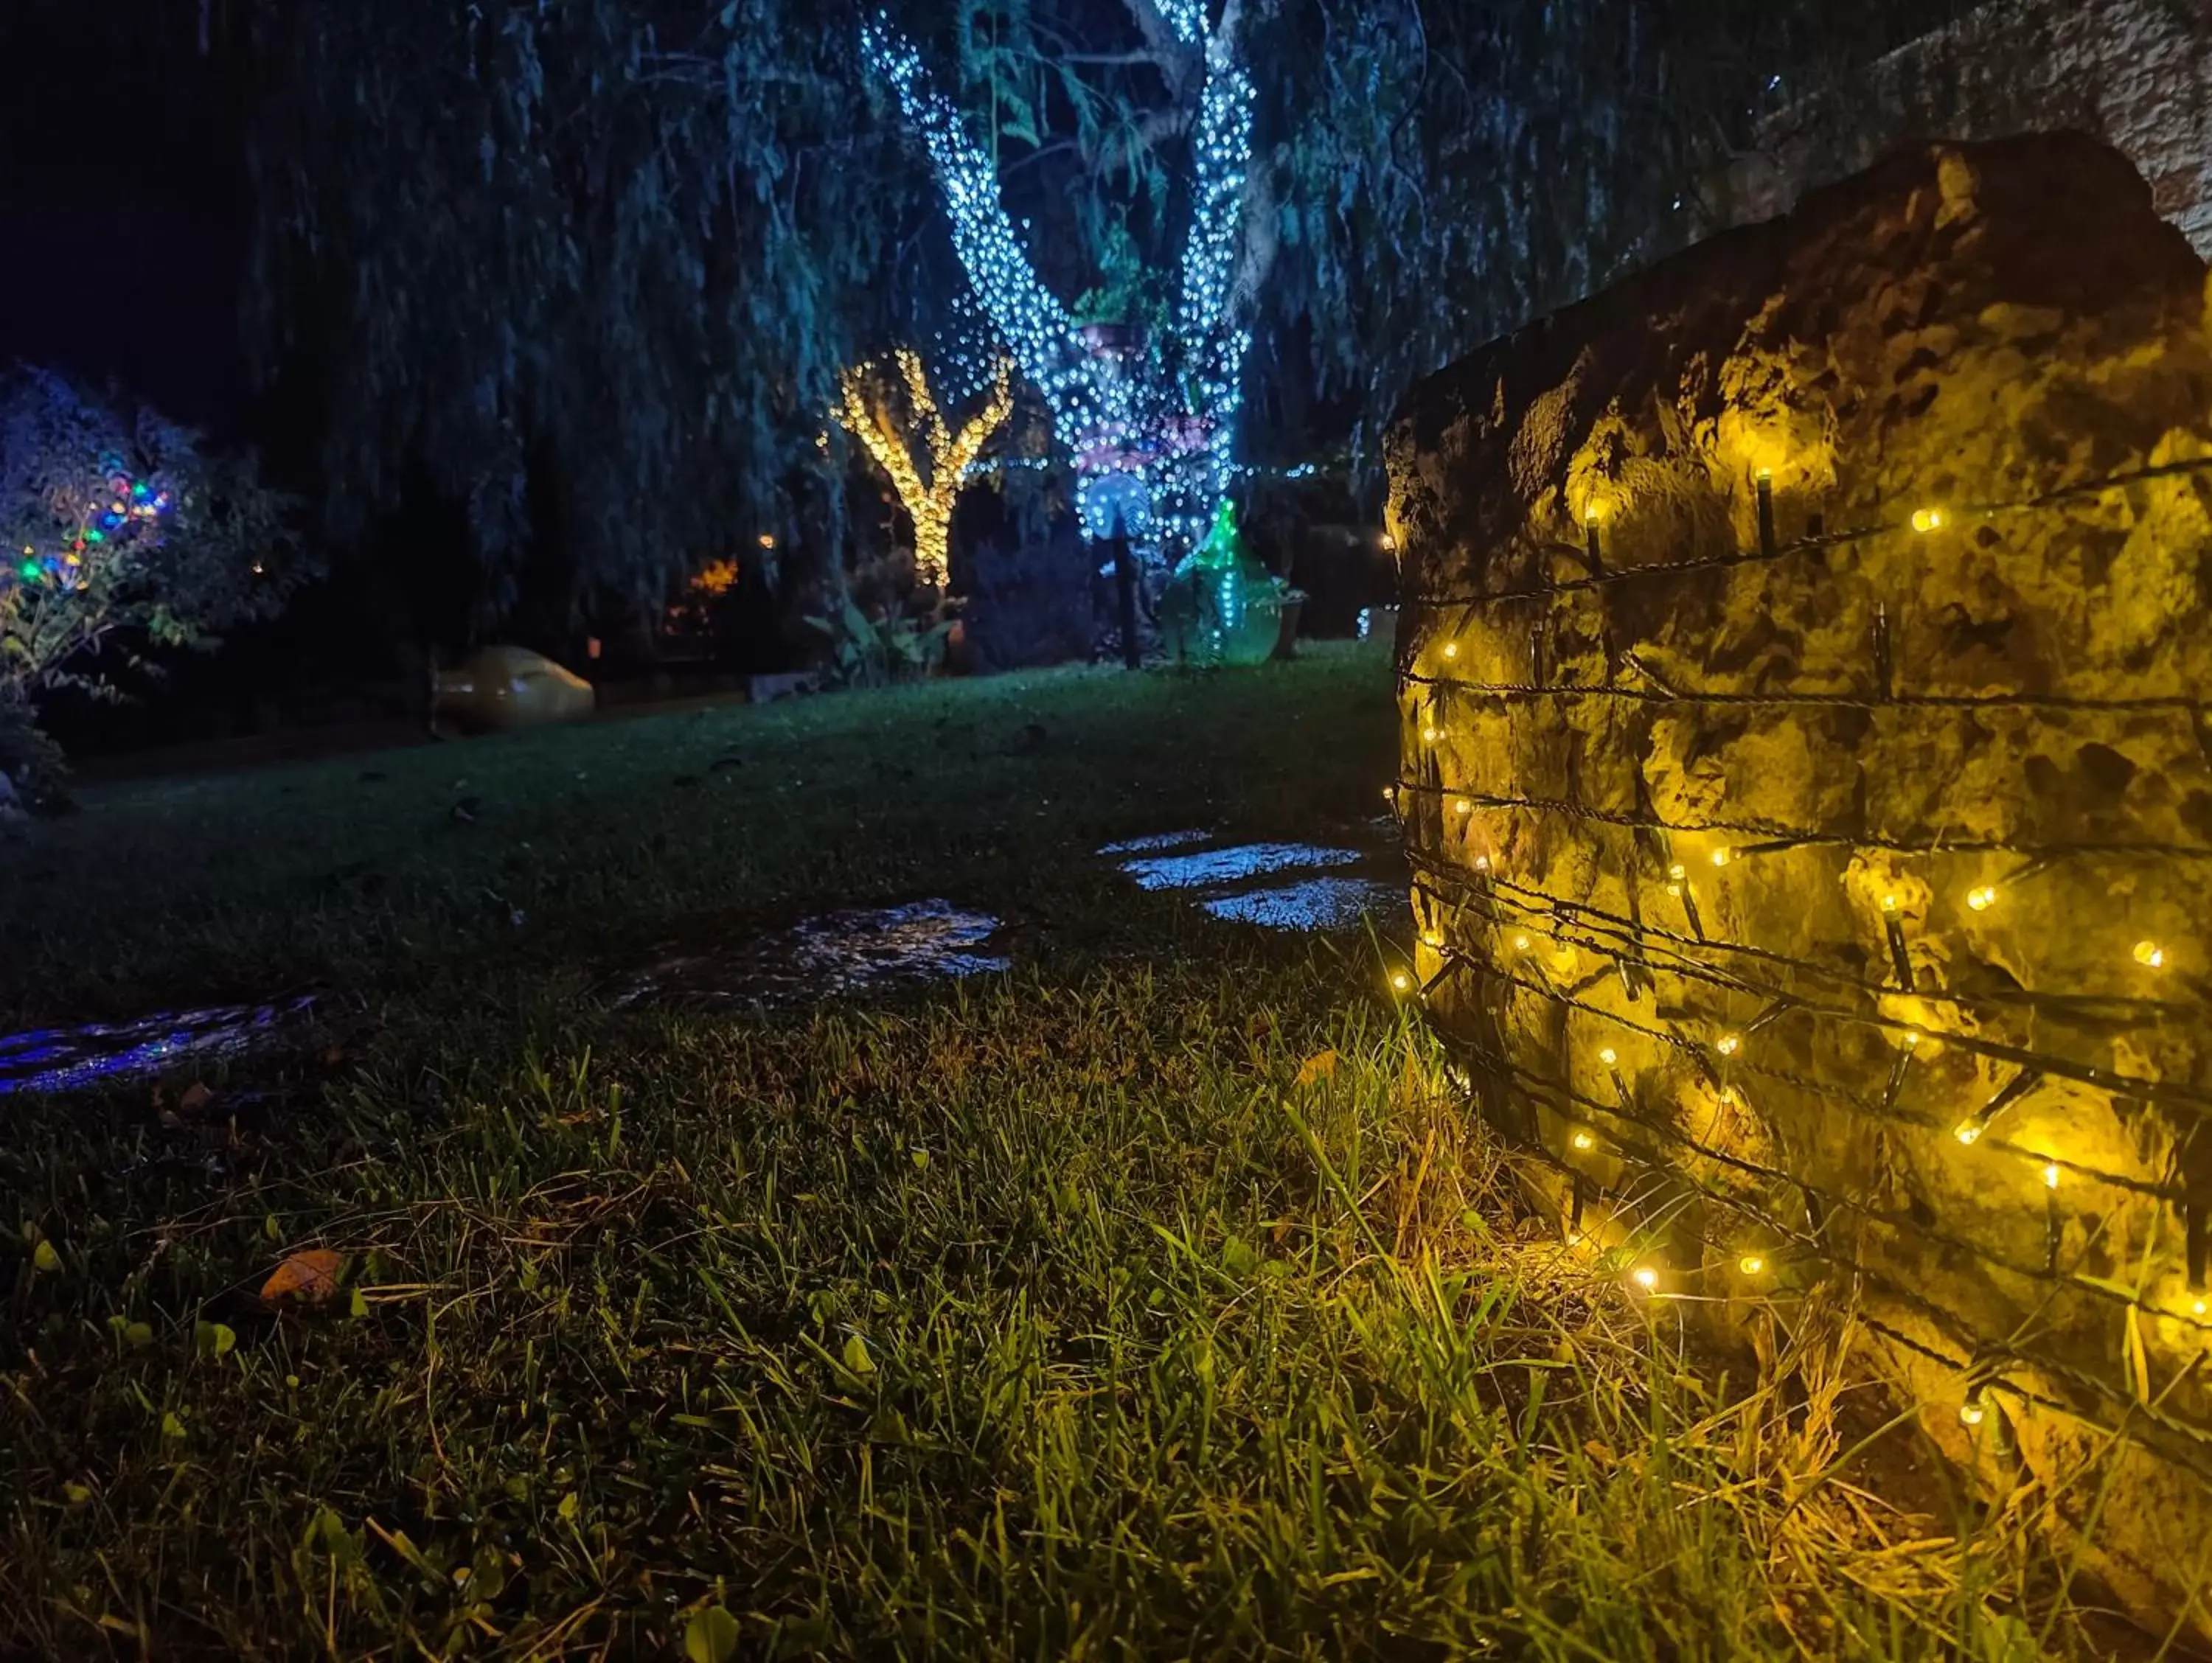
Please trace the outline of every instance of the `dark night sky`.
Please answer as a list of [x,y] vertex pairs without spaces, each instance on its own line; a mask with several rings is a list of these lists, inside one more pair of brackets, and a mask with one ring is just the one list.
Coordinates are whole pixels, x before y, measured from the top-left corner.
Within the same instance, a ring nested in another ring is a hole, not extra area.
[[[244,250],[244,186],[235,58],[199,53],[198,0],[0,0],[0,60],[9,66],[9,97],[0,106],[0,362],[29,360],[121,383],[180,418],[234,430],[245,416],[245,380],[238,348],[238,282]],[[226,0],[212,0],[210,21],[221,36]]]

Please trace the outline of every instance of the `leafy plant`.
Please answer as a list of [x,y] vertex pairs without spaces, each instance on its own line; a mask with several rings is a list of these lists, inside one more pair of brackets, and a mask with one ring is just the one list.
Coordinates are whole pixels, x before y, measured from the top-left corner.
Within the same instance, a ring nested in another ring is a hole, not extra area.
[[33,701],[40,694],[70,688],[107,700],[125,696],[112,668],[159,675],[148,647],[210,649],[220,628],[274,614],[310,570],[286,527],[288,500],[258,484],[251,461],[204,452],[197,434],[149,410],[92,394],[55,372],[23,367],[0,379],[0,768],[11,757],[40,768],[52,764],[51,749],[36,741]]
[[832,616],[807,616],[805,622],[827,638],[830,650],[830,675],[836,686],[871,687],[923,679],[942,668],[951,628],[949,618],[927,624],[898,614],[872,619],[848,598]]

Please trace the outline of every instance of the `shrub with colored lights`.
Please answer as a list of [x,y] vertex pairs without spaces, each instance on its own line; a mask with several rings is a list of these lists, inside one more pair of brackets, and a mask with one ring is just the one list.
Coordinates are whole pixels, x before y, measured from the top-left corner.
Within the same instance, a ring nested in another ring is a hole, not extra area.
[[309,570],[286,525],[286,500],[258,484],[250,463],[204,452],[196,434],[149,410],[94,395],[53,372],[22,368],[0,380],[0,728],[18,735],[5,746],[19,763],[39,754],[27,738],[39,695],[65,688],[112,700],[125,695],[117,671],[159,674],[152,648],[211,648],[221,628],[274,614]]

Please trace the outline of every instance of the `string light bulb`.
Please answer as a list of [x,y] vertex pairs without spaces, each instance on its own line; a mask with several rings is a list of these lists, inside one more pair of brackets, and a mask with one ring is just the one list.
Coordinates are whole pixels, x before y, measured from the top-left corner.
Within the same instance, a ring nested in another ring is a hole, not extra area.
[[1896,913],[1901,906],[1900,897],[1893,893],[1883,895],[1881,900],[1881,909],[1887,913]]
[[1455,814],[1462,816],[1469,815],[1473,812],[1474,804],[1465,797],[1454,799],[1453,808]]
[[2054,1162],[2045,1163],[2042,1171],[2043,1180],[2047,1189],[2055,1190],[2058,1187],[2060,1178],[2060,1167]]
[[1577,1130],[1572,1135],[1571,1141],[1574,1150],[1586,1152],[1595,1149],[1595,1140],[1592,1134],[1586,1131]]
[[1980,1397],[1977,1394],[1967,1398],[1962,1405],[1960,1412],[1960,1418],[1962,1424],[1970,1428],[1980,1425],[1985,1418],[1985,1411]]
[[1765,1262],[1762,1257],[1757,1254],[1747,1254],[1741,1259],[1739,1268],[1743,1274],[1749,1277],[1758,1277],[1765,1271]]
[[1391,977],[1391,985],[1395,991],[1401,992],[1408,991],[1412,986],[1410,978],[1405,972],[1400,971],[1393,974]]
[[1439,729],[1432,725],[1424,727],[1421,735],[1424,743],[1434,744],[1441,737]]
[[2132,948],[2132,956],[2135,962],[2145,968],[2154,969],[2163,968],[2166,958],[2165,950],[2152,940],[2139,940]]
[[1978,1140],[1983,1132],[1983,1126],[1972,1121],[1963,1121],[1954,1127],[1954,1135],[1961,1144],[1970,1146]]
[[1914,532],[1924,534],[1941,529],[1945,522],[1945,518],[1941,509],[1931,507],[1924,507],[1915,511],[1911,517],[1911,525]]
[[1668,875],[1670,879],[1678,883],[1686,879],[1686,868],[1682,863],[1673,863],[1668,869]]
[[1741,1035],[1730,1033],[1721,1035],[1716,1043],[1716,1048],[1723,1057],[1735,1056],[1741,1048],[1742,1041]]
[[1639,1288],[1648,1292],[1655,1289],[1658,1279],[1656,1272],[1649,1266],[1638,1267],[1632,1273],[1632,1278]]
[[1530,938],[1526,933],[1519,933],[1513,938],[1512,945],[1516,952],[1525,953],[1530,950],[1532,944]]
[[2201,1318],[2206,1316],[2208,1310],[2207,1301],[2201,1296],[2194,1300],[2192,1305],[2192,1315]]
[[1608,1046],[1601,1049],[1599,1055],[1601,1063],[1608,1068],[1617,1064],[1617,1052]]
[[1446,643],[1442,651],[1442,657],[1449,661],[1456,659],[1460,651],[1458,642],[1454,641]]
[[1729,865],[1731,858],[1731,851],[1723,846],[1711,850],[1710,857],[1711,865],[1717,868],[1723,867]]
[[1980,912],[1989,910],[1996,901],[1996,890],[1993,885],[1983,885],[1969,889],[1966,897],[1966,904],[1972,911]]

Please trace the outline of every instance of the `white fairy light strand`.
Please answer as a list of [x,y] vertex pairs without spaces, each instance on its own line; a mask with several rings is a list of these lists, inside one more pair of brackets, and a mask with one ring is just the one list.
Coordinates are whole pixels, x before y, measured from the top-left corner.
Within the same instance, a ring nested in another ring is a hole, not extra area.
[[[1004,207],[991,161],[967,134],[951,102],[932,87],[918,49],[881,15],[862,27],[863,55],[895,90],[904,118],[921,133],[943,195],[956,251],[985,311],[1024,373],[1046,398],[1056,437],[1097,483],[1118,473],[1133,477],[1158,496],[1153,514],[1170,555],[1197,545],[1235,474],[1233,446],[1249,335],[1231,319],[1231,282],[1252,141],[1254,87],[1226,34],[1206,28],[1203,0],[1159,0],[1159,10],[1179,41],[1203,46],[1206,68],[1194,154],[1194,210],[1182,263],[1176,331],[1190,385],[1143,386],[1120,365],[1099,360],[1063,305],[1041,282]],[[1128,493],[1091,489],[1078,493],[1088,534],[1100,537],[1111,531],[1100,519]],[[1155,435],[1167,440],[1151,456],[1127,447],[1129,440]]]

